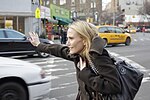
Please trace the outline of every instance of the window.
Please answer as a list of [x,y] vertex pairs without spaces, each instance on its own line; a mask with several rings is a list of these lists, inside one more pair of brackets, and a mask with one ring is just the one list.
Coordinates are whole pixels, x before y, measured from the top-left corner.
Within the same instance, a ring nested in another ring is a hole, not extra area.
[[107,33],[108,31],[106,27],[101,27],[100,29],[99,27],[99,32],[102,33]]
[[96,8],[96,2],[92,1],[94,2],[91,2],[91,8]]
[[116,28],[112,27],[108,27],[109,33],[116,33]]
[[80,4],[85,4],[86,2],[86,0],[80,0]]
[[0,38],[5,38],[4,34],[2,30],[0,30]]
[[116,33],[123,33],[121,29],[117,28],[116,29]]
[[20,32],[13,31],[7,31],[7,34],[8,38],[23,38],[25,36],[19,33]]
[[4,17],[2,16],[0,16],[0,28],[4,28],[5,26]]

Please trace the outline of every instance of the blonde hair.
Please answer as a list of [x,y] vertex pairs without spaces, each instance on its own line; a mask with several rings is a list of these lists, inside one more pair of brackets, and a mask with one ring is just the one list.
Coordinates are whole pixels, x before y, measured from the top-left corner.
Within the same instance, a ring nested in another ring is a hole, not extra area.
[[97,27],[96,29],[95,25],[92,24],[84,21],[79,20],[77,21],[76,21],[69,25],[69,29],[70,28],[77,32],[80,36],[85,42],[85,46],[84,50],[79,54],[83,57],[88,59],[87,60],[91,59],[90,58],[89,51],[91,47],[91,45],[93,38],[97,36],[98,32]]

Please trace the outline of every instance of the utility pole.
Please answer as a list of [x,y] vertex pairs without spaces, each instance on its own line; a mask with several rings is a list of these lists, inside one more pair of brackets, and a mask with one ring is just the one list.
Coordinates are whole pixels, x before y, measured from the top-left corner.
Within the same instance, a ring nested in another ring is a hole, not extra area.
[[[42,34],[41,27],[41,14],[39,19],[38,17],[38,35],[40,36]],[[39,5],[38,5],[41,13],[41,0],[39,0]]]
[[95,0],[91,0],[92,6],[92,10],[93,22],[95,21],[95,8],[94,10],[95,4]]
[[116,0],[112,0],[113,6],[113,27],[115,24],[115,18],[116,14],[115,16],[116,8]]

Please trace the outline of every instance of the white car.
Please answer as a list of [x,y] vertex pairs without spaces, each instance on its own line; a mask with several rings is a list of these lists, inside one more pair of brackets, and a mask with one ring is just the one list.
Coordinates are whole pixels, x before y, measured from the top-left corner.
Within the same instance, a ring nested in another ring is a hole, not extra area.
[[8,58],[2,57],[0,57],[0,100],[43,100],[48,99],[48,95],[49,97],[51,83],[50,82],[50,77],[46,76],[44,70],[38,66],[27,62],[15,59]]

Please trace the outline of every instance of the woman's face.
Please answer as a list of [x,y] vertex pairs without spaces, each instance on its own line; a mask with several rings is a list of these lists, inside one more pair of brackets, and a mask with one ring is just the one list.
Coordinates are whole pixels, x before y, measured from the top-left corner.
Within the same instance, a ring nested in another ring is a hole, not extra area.
[[85,47],[84,42],[83,40],[77,32],[70,28],[69,28],[67,32],[67,38],[68,38],[67,42],[67,46],[68,46],[70,50],[70,54],[79,54],[84,48]]

